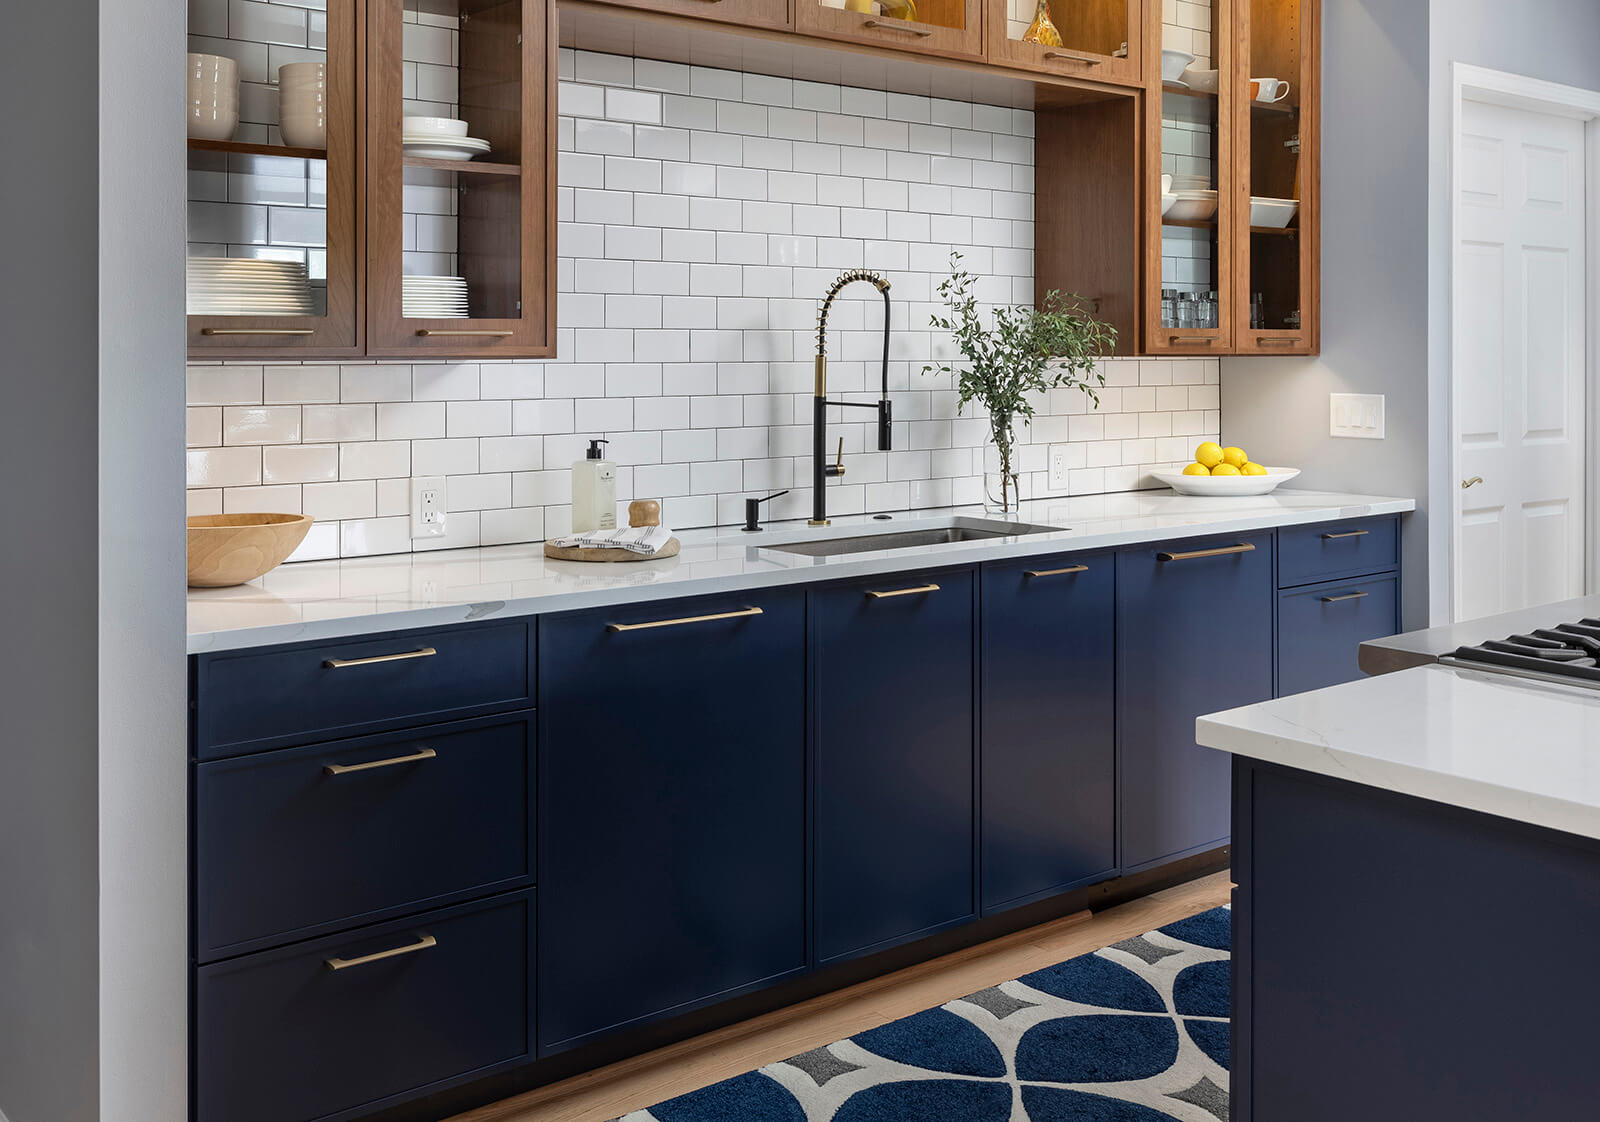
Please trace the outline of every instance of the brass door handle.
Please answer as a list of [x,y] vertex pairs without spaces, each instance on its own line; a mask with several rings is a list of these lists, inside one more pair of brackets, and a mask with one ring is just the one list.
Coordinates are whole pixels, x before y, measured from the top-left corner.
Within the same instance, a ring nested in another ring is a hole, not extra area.
[[412,754],[353,765],[345,765],[331,764],[324,767],[324,771],[327,775],[334,776],[348,774],[433,759],[437,757],[437,752],[431,748],[424,748]]
[[310,336],[315,333],[314,329],[240,329],[202,328],[200,332],[201,336]]
[[434,647],[423,647],[412,651],[353,659],[328,659],[323,662],[323,667],[333,669],[355,667],[418,659],[435,656],[438,652]]
[[328,967],[332,970],[337,971],[380,961],[425,950],[437,946],[437,939],[430,935],[422,935],[416,943],[349,959],[335,957],[325,960]]
[[930,30],[909,26],[896,26],[874,19],[869,19],[862,22],[861,26],[864,28],[896,32],[912,35],[918,37],[929,37],[934,33]]
[[1360,537],[1369,534],[1369,530],[1355,530],[1357,531],[1341,532],[1336,533],[1330,532],[1326,532],[1321,535],[1324,540],[1333,540]]
[[1475,475],[1470,479],[1462,481],[1461,486],[1463,490],[1468,489],[1477,484],[1484,482],[1482,475]]
[[937,592],[940,588],[939,584],[930,583],[921,586],[887,591],[870,590],[866,592],[867,598],[880,599]]
[[1215,345],[1216,340],[1209,338],[1192,338],[1179,335],[1174,335],[1169,337],[1169,343],[1173,345],[1206,346],[1211,346]]
[[1303,341],[1301,337],[1258,337],[1256,341],[1258,346],[1294,346],[1299,344]]
[[1088,567],[1082,564],[1058,569],[1039,571],[1027,571],[1023,574],[1029,578],[1040,578],[1079,573],[1088,571]]
[[1088,66],[1100,66],[1104,60],[1098,58],[1086,57],[1055,51],[1046,51],[1043,56],[1047,60],[1059,60],[1072,62]]
[[758,616],[764,614],[763,609],[756,607],[750,607],[741,610],[631,624],[610,623],[606,625],[607,631],[613,633],[652,629],[698,623]]
[[448,330],[420,329],[415,333],[421,337],[449,338],[458,337],[503,338],[511,337],[515,333],[510,330]]
[[1167,562],[1206,558],[1252,552],[1256,547],[1252,544],[1245,543],[1232,546],[1204,550],[1174,553],[1168,552],[1158,552],[1156,556],[1158,561]]
[[1355,600],[1366,597],[1370,594],[1365,591],[1358,591],[1353,593],[1336,596],[1325,596],[1320,598],[1323,603],[1335,603],[1344,601]]

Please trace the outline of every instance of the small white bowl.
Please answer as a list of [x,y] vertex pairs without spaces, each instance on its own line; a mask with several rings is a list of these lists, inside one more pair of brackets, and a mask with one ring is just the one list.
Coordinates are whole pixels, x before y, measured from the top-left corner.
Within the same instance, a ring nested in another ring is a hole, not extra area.
[[406,116],[403,121],[403,134],[409,136],[466,137],[468,124],[462,120],[447,118],[423,116]]
[[1190,476],[1174,471],[1151,471],[1152,476],[1179,494],[1209,497],[1230,497],[1257,496],[1267,494],[1301,474],[1298,468],[1266,467],[1267,474],[1263,476]]
[[1194,191],[1174,191],[1174,204],[1164,213],[1164,217],[1169,217],[1177,221],[1202,221],[1212,218],[1217,212],[1219,199],[1217,190]]
[[1262,197],[1252,197],[1250,201],[1250,226],[1256,227],[1280,229],[1288,227],[1298,211],[1298,204],[1297,200]]
[[1196,56],[1188,52],[1169,49],[1163,49],[1162,54],[1162,78],[1164,82],[1182,84],[1183,75],[1187,67],[1194,61]]
[[1197,69],[1191,66],[1183,71],[1180,80],[1192,90],[1199,92],[1214,93],[1219,92],[1219,71],[1215,69]]
[[1162,198],[1162,207],[1161,214],[1163,218],[1167,217],[1170,212],[1177,201],[1177,196],[1170,193],[1163,193]]

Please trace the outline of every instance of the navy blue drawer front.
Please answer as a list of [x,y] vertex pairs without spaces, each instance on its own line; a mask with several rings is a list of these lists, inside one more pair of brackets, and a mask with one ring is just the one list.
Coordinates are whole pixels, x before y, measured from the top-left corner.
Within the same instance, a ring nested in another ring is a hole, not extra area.
[[295,934],[311,934],[528,884],[533,872],[534,729],[531,712],[512,718],[490,718],[198,764],[195,779],[196,947],[201,961],[254,949]]
[[534,897],[530,890],[335,937],[230,960],[198,970],[195,992],[196,1122],[331,1122],[355,1117],[440,1087],[532,1059]]
[[1325,584],[1280,594],[1278,614],[1279,696],[1286,696],[1354,680],[1363,676],[1357,665],[1359,643],[1394,634],[1398,629],[1398,577],[1391,575],[1352,582]]
[[528,621],[396,633],[353,641],[305,644],[198,657],[195,664],[196,752],[199,759],[215,758],[323,739],[533,706],[534,668]]
[[1397,519],[1391,516],[1283,528],[1278,531],[1278,585],[1283,588],[1392,570],[1399,565]]

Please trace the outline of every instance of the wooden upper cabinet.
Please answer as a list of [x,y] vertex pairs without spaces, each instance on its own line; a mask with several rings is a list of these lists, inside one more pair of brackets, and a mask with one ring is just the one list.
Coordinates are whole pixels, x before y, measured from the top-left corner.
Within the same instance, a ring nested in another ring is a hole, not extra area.
[[1242,216],[1236,251],[1234,312],[1237,353],[1315,354],[1320,349],[1320,217],[1319,194],[1320,26],[1319,0],[1236,0],[1238,14],[1235,28],[1234,133],[1234,205]]
[[794,0],[794,27],[805,34],[858,43],[866,43],[954,58],[980,58],[985,50],[982,29],[984,0],[803,0]]
[[[1143,0],[1025,0],[987,0],[985,18],[988,58],[992,63],[1069,77],[1137,86],[1142,80],[1144,58],[1142,44],[1144,31]],[[1060,45],[1030,41],[1030,35],[1043,10],[1059,36]]]
[[[325,48],[303,24],[305,42],[285,52],[286,61],[323,64],[320,73],[302,64],[282,75],[296,90],[280,98],[280,70],[269,62],[280,51],[247,38],[249,26],[231,28],[235,38],[191,40],[190,51],[235,60],[218,93],[200,92],[214,109],[211,121],[195,121],[196,107],[191,103],[188,149],[188,350],[198,358],[342,356],[361,352],[362,158],[358,112],[358,0],[327,0]],[[297,34],[291,18],[273,32],[280,42]],[[200,23],[190,28],[192,35],[215,35],[218,29]],[[238,122],[225,103],[231,98]]]
[[667,13],[744,26],[786,30],[793,27],[790,0],[597,0],[602,3],[652,12]]
[[[369,0],[367,139],[368,165],[368,354],[389,356],[551,357],[555,346],[555,73],[554,0]],[[455,117],[466,123],[467,136],[486,143],[488,150],[464,158],[447,143],[419,151],[413,117]]]

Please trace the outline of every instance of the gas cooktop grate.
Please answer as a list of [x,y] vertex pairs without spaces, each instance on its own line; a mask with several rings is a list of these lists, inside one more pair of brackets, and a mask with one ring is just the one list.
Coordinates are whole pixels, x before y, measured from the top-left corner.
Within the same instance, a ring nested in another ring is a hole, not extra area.
[[1562,623],[1551,629],[1536,629],[1528,633],[1510,635],[1505,640],[1490,640],[1476,645],[1459,647],[1442,661],[1453,663],[1469,663],[1526,672],[1600,686],[1600,620],[1586,618],[1574,623]]

